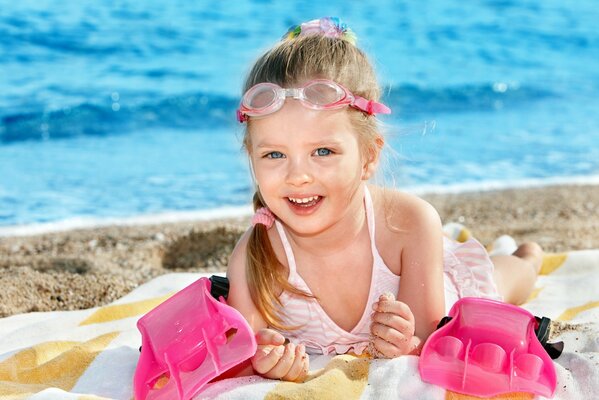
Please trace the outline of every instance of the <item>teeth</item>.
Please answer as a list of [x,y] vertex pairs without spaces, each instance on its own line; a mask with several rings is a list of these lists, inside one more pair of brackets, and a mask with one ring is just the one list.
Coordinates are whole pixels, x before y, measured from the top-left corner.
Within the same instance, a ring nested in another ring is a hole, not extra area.
[[289,197],[289,200],[292,202],[299,204],[308,203],[318,199],[320,197],[318,196],[310,196],[312,197],[302,198],[293,198]]

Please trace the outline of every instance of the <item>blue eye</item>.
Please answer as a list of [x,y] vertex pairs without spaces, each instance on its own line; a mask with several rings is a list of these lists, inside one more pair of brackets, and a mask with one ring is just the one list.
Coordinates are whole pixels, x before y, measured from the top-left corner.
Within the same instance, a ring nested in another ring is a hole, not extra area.
[[324,148],[320,148],[315,151],[315,153],[316,155],[321,156],[327,156],[332,154],[333,153],[330,149]]
[[275,151],[274,151],[265,155],[266,158],[275,159],[283,158],[284,156],[281,152]]

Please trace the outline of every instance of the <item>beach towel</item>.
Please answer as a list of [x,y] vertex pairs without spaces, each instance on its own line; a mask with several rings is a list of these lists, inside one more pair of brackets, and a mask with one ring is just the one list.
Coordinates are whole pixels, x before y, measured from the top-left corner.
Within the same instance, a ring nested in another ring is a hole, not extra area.
[[[141,316],[176,292],[204,275],[196,273],[177,273],[157,277],[110,305],[86,310],[22,314],[0,319],[0,399],[133,399],[133,378],[142,339],[135,323]],[[599,399],[599,294],[596,289],[599,282],[599,249],[546,255],[536,287],[524,307],[534,315],[550,317],[554,322],[551,341],[564,340],[565,351],[555,362],[558,380],[554,399]],[[390,360],[372,359],[347,355],[333,356],[311,356],[311,373],[305,383],[289,383],[253,376],[227,379],[209,384],[196,398],[201,399],[420,399],[469,399],[473,397],[452,392],[422,381],[418,372],[418,356],[406,356]],[[468,230],[452,225],[446,230],[460,241],[468,236]],[[508,399],[531,399],[536,397],[527,393],[514,393],[496,397]],[[491,252],[506,251],[505,240],[500,240]]]

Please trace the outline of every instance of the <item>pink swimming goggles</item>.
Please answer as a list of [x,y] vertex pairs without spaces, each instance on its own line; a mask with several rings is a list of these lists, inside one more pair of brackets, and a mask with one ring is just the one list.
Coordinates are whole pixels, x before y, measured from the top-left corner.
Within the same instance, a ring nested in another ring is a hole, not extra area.
[[316,79],[310,81],[298,88],[282,88],[276,84],[267,82],[259,83],[250,88],[244,95],[237,113],[237,120],[242,123],[247,121],[249,117],[256,117],[269,115],[279,110],[283,105],[287,96],[298,100],[307,108],[315,110],[331,110],[349,106],[353,107],[370,115],[379,114],[388,114],[392,111],[384,104],[369,100],[353,94],[343,86],[333,81],[325,79]]

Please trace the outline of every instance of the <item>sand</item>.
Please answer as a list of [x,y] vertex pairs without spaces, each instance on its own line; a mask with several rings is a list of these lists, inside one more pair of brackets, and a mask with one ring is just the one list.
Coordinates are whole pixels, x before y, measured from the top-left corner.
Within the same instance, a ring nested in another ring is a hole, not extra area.
[[[0,312],[0,317],[35,311],[82,309],[107,304],[121,297],[139,285],[159,275],[170,272],[211,271],[225,271],[230,252],[239,237],[249,224],[249,218],[137,226],[114,226],[22,237],[0,237]],[[519,241],[537,241],[549,252],[595,248],[599,248],[599,186],[584,186],[579,185],[441,195],[429,195],[423,196],[437,208],[444,222],[459,222],[467,226],[484,245],[503,234],[509,234]]]

